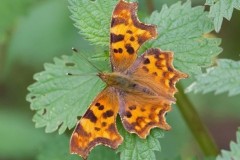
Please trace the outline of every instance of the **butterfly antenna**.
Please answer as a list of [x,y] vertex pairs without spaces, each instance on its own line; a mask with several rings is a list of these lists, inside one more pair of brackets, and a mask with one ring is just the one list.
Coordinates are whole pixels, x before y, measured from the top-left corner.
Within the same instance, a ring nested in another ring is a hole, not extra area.
[[90,61],[89,61],[87,57],[84,56],[84,54],[79,53],[77,49],[73,47],[73,49],[72,47],[73,52],[77,53],[83,58],[93,67],[99,72],[103,72],[101,70]]

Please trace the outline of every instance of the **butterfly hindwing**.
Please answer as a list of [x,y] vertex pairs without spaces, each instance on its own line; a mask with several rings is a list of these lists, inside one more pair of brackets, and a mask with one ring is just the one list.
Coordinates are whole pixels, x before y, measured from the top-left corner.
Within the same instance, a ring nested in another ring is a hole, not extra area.
[[[187,75],[178,71],[174,68],[172,64],[173,58],[173,52],[168,52],[162,51],[159,49],[150,49],[138,58],[135,62],[126,72],[129,77],[140,86],[144,86],[145,90],[150,90],[145,93],[143,89],[141,94],[137,94],[133,92],[125,93],[121,93],[120,104],[120,108],[119,112],[123,122],[125,128],[130,132],[137,133],[140,137],[144,138],[148,135],[151,128],[158,127],[167,130],[171,127],[166,123],[165,119],[165,115],[171,108],[171,104],[175,102],[174,94],[177,90],[176,91],[175,83],[181,78],[186,78]],[[148,93],[152,93],[151,95]]]
[[124,126],[126,130],[132,133],[136,133],[139,137],[144,138],[148,135],[150,130],[153,128],[157,127],[161,128],[165,130],[169,130],[171,127],[166,123],[165,118],[165,114],[171,109],[170,102],[168,101],[162,101],[154,100],[148,99],[150,100],[144,100],[143,97],[129,94],[123,94],[120,99],[122,100],[119,113],[121,117]]
[[176,82],[180,80],[182,78],[186,78],[188,75],[179,71],[175,69],[172,63],[173,63],[173,52],[167,51],[160,51],[162,50],[155,48],[153,48],[148,50],[138,58],[135,62],[129,69],[127,72],[131,77],[131,78],[135,80],[139,83],[150,88],[155,91],[158,95],[173,101],[175,101],[174,96],[177,90],[175,86]]
[[121,136],[118,132],[116,126],[116,118],[118,111],[119,106],[118,102],[118,98],[115,91],[113,87],[108,87],[99,94],[90,106],[85,115],[81,118],[74,131],[71,138],[70,144],[71,148],[70,147],[71,152],[79,155],[86,159],[86,158],[93,147],[99,144],[107,145],[115,149],[121,144],[123,140]]
[[136,2],[130,3],[120,0],[115,9],[113,13],[110,32],[110,54],[113,71],[117,71],[121,72],[126,70],[129,66],[133,64],[137,57],[137,52],[140,46],[146,41],[153,38],[157,35],[156,27],[152,25],[147,25],[139,21],[136,15],[138,5]]

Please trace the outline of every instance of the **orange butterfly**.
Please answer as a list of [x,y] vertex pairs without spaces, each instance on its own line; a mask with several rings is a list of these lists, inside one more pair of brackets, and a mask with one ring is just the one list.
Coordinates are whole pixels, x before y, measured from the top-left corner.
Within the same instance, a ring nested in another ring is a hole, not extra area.
[[106,87],[95,99],[77,125],[72,135],[70,143],[70,148],[71,152],[79,155],[86,159],[89,153],[94,146],[101,144],[108,146],[115,149],[122,143],[123,139],[116,127],[116,119],[118,112],[126,130],[131,133],[135,133],[142,138],[146,138],[152,128],[157,127],[167,130],[171,127],[165,122],[165,115],[171,108],[171,104],[175,102],[174,95],[176,91],[175,84],[180,78],[186,78],[187,75],[174,69],[172,64],[173,58],[173,53],[159,50],[161,49],[148,49],[145,53],[138,57],[137,52],[139,48],[144,42],[157,36],[156,26],[143,24],[139,21],[136,14],[138,3],[130,3],[120,0],[116,6],[113,12],[110,33],[110,58],[113,73],[99,73],[98,76],[106,83]]

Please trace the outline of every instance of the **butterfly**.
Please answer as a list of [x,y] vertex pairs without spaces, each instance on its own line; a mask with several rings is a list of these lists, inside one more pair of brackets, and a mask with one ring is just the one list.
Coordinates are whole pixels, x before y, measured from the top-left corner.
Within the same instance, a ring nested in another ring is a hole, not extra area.
[[86,159],[90,151],[97,145],[102,144],[115,149],[123,142],[123,138],[119,133],[116,126],[116,118],[119,113],[124,127],[128,132],[137,134],[141,138],[146,138],[152,128],[158,127],[167,131],[171,128],[167,123],[165,119],[165,114],[171,110],[171,104],[176,101],[174,95],[176,91],[175,84],[179,79],[187,77],[187,74],[177,71],[172,64],[173,60],[173,53],[169,51],[162,51],[157,48],[153,48],[149,49],[139,57],[137,53],[141,45],[148,40],[156,38],[157,34],[156,26],[144,24],[139,21],[136,14],[138,5],[136,2],[128,2],[120,0],[113,11],[110,30],[110,57],[112,73],[99,72],[98,75],[106,84],[105,88],[93,101],[86,112],[79,121],[71,137],[70,144],[70,150],[72,154],[77,154]]

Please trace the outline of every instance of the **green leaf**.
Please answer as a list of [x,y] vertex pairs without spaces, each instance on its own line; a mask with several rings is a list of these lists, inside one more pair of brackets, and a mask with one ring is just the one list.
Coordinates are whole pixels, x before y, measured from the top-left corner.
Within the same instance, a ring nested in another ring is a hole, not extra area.
[[233,12],[234,7],[235,8],[239,10],[240,10],[240,0],[206,0],[206,5],[209,5],[210,7],[209,17],[213,18],[214,22],[215,29],[218,33],[220,31],[223,19],[223,18],[227,18],[225,19],[230,20]]
[[28,87],[29,92],[27,99],[31,104],[31,109],[37,111],[32,120],[36,123],[36,127],[42,127],[46,126],[46,132],[53,132],[59,128],[59,133],[63,133],[68,127],[70,129],[74,127],[77,121],[77,116],[83,115],[90,103],[96,95],[100,92],[104,85],[96,75],[97,72],[95,68],[86,61],[81,55],[82,53],[79,54],[75,54],[71,56],[63,56],[61,59],[57,58],[54,59],[55,64],[45,64],[45,71],[39,73],[34,76],[34,79],[38,81]]
[[109,44],[109,38],[110,24],[113,8],[117,2],[116,0],[93,0],[95,1],[89,0],[69,0],[70,5],[69,8],[72,13],[72,14],[71,18],[75,21],[75,25],[79,30],[80,28],[80,34],[82,34],[85,38],[91,42],[96,45],[104,46],[108,46]]
[[160,151],[161,149],[159,141],[160,140],[158,139],[163,137],[163,133],[162,130],[158,129],[153,129],[146,139],[142,139],[140,138],[135,134],[127,132],[122,125],[119,125],[119,130],[124,139],[124,141],[119,147],[117,151],[118,152],[120,152],[120,159],[123,160],[155,160],[156,158],[154,152],[155,151]]
[[227,151],[223,150],[221,151],[221,155],[220,155],[215,159],[218,160],[239,160],[240,158],[240,127],[237,132],[237,142],[235,143],[236,142],[231,142],[230,145],[230,150],[232,151]]
[[221,40],[217,38],[206,38],[208,37],[203,35],[210,32],[213,30],[213,25],[211,19],[207,17],[207,12],[204,12],[204,7],[191,7],[190,0],[183,4],[179,2],[168,8],[165,4],[160,12],[154,11],[150,18],[145,21],[149,24],[156,24],[158,28],[158,38],[153,40],[145,45],[145,48],[156,47],[160,48],[163,50],[169,50],[175,53],[174,61],[174,65],[180,70],[186,73],[194,75],[201,73],[201,67],[209,66],[212,62],[212,58],[219,54],[223,50],[219,46]]
[[214,91],[217,95],[218,94],[225,92],[229,92],[230,97],[231,96],[236,95],[240,93],[240,61],[236,61],[225,59],[221,59],[217,61],[217,66],[212,67],[208,69],[206,73],[196,76],[196,81],[187,88],[186,91],[189,92],[193,91],[193,92],[197,93],[199,92],[206,93]]

